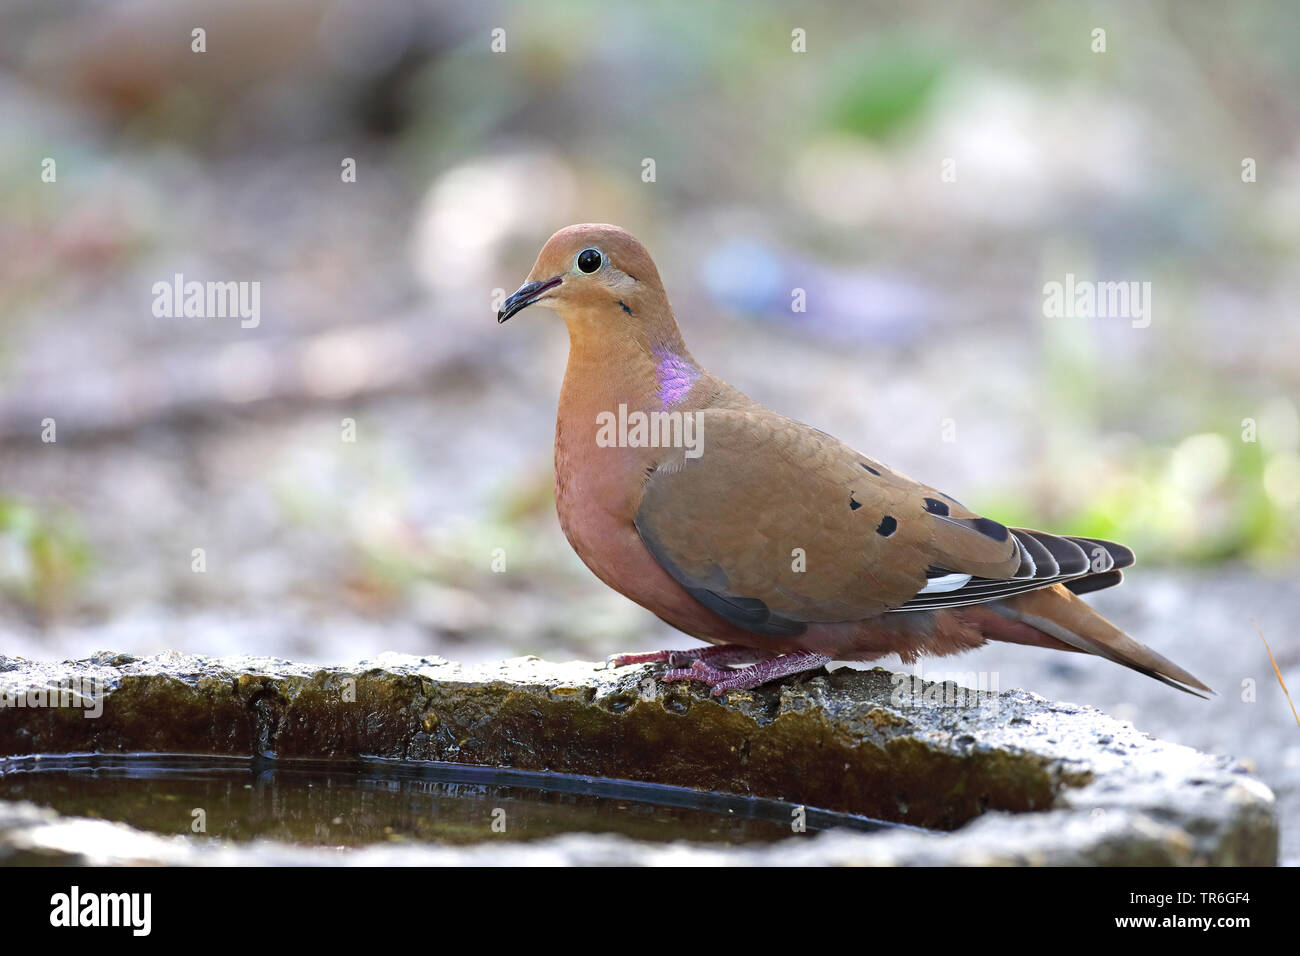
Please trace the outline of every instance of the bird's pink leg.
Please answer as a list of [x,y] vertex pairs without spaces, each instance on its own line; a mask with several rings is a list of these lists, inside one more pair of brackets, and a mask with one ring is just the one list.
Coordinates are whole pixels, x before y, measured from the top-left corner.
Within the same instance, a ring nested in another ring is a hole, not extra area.
[[690,668],[667,671],[659,677],[663,681],[689,680],[702,682],[710,686],[715,697],[732,690],[745,690],[790,675],[817,669],[830,662],[831,658],[822,655],[800,651],[765,658],[757,663],[739,670],[724,670],[712,667],[699,659]]
[[730,645],[722,644],[684,650],[666,650],[653,652],[613,655],[608,659],[610,666],[617,667],[646,663],[668,663],[675,666],[689,664],[695,661],[706,661],[725,666],[731,664],[744,664],[764,660],[774,655],[770,653],[741,645]]

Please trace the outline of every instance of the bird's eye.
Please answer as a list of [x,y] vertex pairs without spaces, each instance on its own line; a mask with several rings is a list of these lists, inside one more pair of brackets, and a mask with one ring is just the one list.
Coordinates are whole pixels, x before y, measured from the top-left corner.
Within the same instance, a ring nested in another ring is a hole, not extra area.
[[577,260],[577,267],[582,273],[589,274],[593,273],[599,269],[603,262],[603,258],[602,254],[598,249],[592,248],[588,248],[579,253]]

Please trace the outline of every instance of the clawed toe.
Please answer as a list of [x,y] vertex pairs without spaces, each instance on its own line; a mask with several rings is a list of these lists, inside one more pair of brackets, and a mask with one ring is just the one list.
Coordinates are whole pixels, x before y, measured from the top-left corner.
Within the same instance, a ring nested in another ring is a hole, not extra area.
[[692,681],[704,683],[712,687],[724,682],[735,674],[734,672],[711,667],[702,661],[697,660],[688,668],[680,668],[669,670],[659,676],[660,681]]
[[820,668],[831,661],[828,657],[808,652],[793,652],[779,656],[769,655],[754,665],[736,670],[720,670],[709,666],[702,661],[696,661],[690,669],[679,669],[667,673],[674,675],[671,679],[666,673],[661,679],[684,680],[694,680],[710,685],[713,696],[719,696],[733,690],[748,690],[780,678]]
[[[781,655],[737,645],[714,645],[690,650],[673,650],[612,656],[608,659],[610,666],[651,663],[668,663],[670,668],[657,676],[663,682],[694,681],[709,686],[716,697],[733,690],[747,690],[782,677],[818,668],[829,662],[829,658],[814,653],[797,651]],[[728,665],[752,664],[739,669],[729,669]]]
[[747,663],[771,657],[768,653],[751,648],[734,645],[711,645],[702,647],[687,649],[665,650],[641,653],[616,654],[607,658],[607,665],[613,667],[652,663],[666,663],[675,668],[688,667],[694,662],[703,660],[722,665]]
[[671,655],[677,652],[669,651],[656,651],[654,652],[615,654],[607,657],[606,662],[608,667],[619,667],[639,664],[671,662]]

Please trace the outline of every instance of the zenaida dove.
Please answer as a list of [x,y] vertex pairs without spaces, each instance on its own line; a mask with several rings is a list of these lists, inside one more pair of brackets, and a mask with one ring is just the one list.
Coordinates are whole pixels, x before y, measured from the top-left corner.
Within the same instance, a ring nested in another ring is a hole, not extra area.
[[637,239],[614,225],[582,224],[561,229],[544,245],[526,281],[500,308],[499,323],[533,304],[560,312],[570,333],[569,359],[559,400],[555,444],[555,490],[560,524],[575,551],[600,580],[685,633],[714,645],[693,650],[617,656],[614,665],[655,662],[689,666],[665,671],[660,679],[702,681],[717,695],[819,667],[833,660],[871,660],[895,652],[905,661],[966,651],[992,640],[1096,654],[1188,692],[1212,691],[1196,677],[1113,626],[1076,595],[1118,584],[1134,558],[1129,548],[1106,541],[1010,528],[972,512],[946,494],[906,477],[823,432],[767,409],[704,369],[686,348],[653,260]]

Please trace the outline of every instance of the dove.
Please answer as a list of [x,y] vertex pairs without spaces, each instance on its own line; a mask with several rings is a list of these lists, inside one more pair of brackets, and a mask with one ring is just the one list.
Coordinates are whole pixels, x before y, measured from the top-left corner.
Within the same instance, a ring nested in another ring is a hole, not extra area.
[[503,302],[496,318],[501,324],[529,307],[559,312],[569,332],[569,355],[558,404],[554,451],[554,487],[559,522],[572,548],[598,579],[704,645],[697,649],[616,655],[610,665],[665,663],[660,680],[701,682],[715,695],[744,690],[837,661],[868,661],[895,653],[907,664],[923,656],[955,655],[995,641],[1097,655],[1197,696],[1214,692],[1192,674],[1112,625],[1078,596],[1118,584],[1135,557],[1129,548],[1109,541],[1005,526],[857,451],[829,434],[769,410],[704,368],[686,347],[655,264],[639,240],[613,224],[578,224],[559,230],[545,243],[524,283]]

